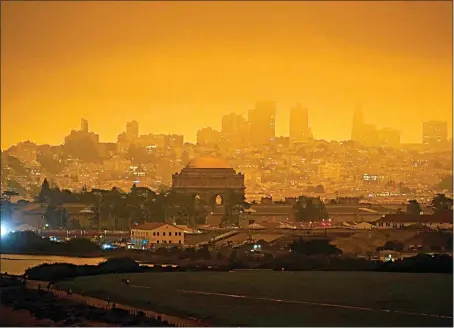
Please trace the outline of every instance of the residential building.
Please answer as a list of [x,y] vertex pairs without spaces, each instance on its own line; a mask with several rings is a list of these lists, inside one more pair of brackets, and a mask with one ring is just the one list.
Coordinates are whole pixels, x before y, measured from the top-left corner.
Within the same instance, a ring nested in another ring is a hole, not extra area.
[[337,180],[341,178],[342,172],[342,165],[338,163],[326,163],[318,166],[318,174],[319,178],[323,181],[328,180]]
[[210,147],[219,146],[219,145],[221,138],[221,133],[218,131],[210,127],[206,127],[199,130],[198,129],[197,136],[197,144],[203,146]]
[[422,140],[423,144],[430,145],[434,145],[447,142],[447,122],[439,121],[430,121],[423,123],[423,133]]
[[146,223],[131,229],[131,244],[133,244],[134,248],[150,248],[158,246],[184,245],[184,230],[174,225],[169,224],[165,223]]

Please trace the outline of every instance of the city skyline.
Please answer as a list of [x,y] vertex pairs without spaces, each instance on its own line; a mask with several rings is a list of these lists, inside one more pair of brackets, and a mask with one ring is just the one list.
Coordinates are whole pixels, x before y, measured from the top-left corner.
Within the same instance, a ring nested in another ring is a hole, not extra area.
[[115,141],[126,121],[138,120],[142,131],[157,133],[177,133],[185,135],[187,141],[195,142],[198,129],[208,126],[220,131],[222,115],[235,112],[246,116],[258,99],[272,99],[277,102],[276,121],[276,136],[288,136],[288,116],[291,108],[297,103],[308,109],[310,125],[316,139],[349,140],[354,104],[361,103],[367,121],[402,131],[402,143],[420,143],[423,121],[448,121],[448,135],[452,129],[452,2],[338,2],[270,2],[258,3],[240,2],[144,3],[2,2],[2,150],[27,138],[38,143],[60,144],[69,130],[77,128],[81,117],[88,119],[92,130],[102,135],[101,141]]

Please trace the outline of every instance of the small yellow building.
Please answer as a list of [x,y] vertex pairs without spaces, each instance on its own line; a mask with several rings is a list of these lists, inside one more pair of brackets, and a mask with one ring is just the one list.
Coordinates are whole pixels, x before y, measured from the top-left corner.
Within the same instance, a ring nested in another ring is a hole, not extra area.
[[184,245],[184,230],[176,226],[165,223],[146,223],[132,229],[131,230],[131,244],[136,248],[150,248],[158,246],[167,246]]

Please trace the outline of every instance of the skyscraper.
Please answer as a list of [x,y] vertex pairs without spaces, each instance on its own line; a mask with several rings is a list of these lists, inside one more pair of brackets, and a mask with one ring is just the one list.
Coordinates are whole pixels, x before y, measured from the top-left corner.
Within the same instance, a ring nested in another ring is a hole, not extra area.
[[400,131],[394,129],[388,128],[383,128],[377,131],[377,142],[379,146],[385,147],[398,148],[400,145]]
[[222,125],[221,129],[222,141],[226,144],[233,147],[239,147],[245,145],[247,141],[248,135],[248,123],[242,115],[233,113],[222,116]]
[[273,101],[263,101],[257,103],[254,109],[250,110],[248,115],[249,129],[249,139],[252,145],[256,145],[256,146],[269,144],[274,141],[275,137],[275,125],[276,103]]
[[422,140],[423,144],[430,145],[434,145],[447,142],[447,122],[439,121],[430,121],[423,123],[423,133]]
[[307,108],[304,108],[299,104],[290,109],[289,128],[289,134],[291,143],[298,143],[307,142],[312,137],[310,131],[308,124],[308,115]]
[[81,131],[85,133],[88,133],[88,120],[84,119],[81,119]]
[[363,143],[364,141],[364,130],[365,126],[364,122],[364,118],[362,110],[360,106],[356,106],[354,111],[351,135],[351,140],[357,142]]
[[126,125],[126,139],[130,141],[137,140],[139,136],[139,125],[137,121],[133,120],[134,121],[127,122]]
[[197,136],[197,144],[202,146],[213,147],[214,147],[219,144],[221,137],[221,133],[218,131],[210,127],[206,127],[199,130],[198,129]]

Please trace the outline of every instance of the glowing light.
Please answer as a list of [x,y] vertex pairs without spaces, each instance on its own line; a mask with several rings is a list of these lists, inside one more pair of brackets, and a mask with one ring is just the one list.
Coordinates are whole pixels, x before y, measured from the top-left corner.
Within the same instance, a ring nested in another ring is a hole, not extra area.
[[9,231],[8,227],[4,224],[2,222],[1,226],[0,231],[2,237],[6,236],[9,232]]

